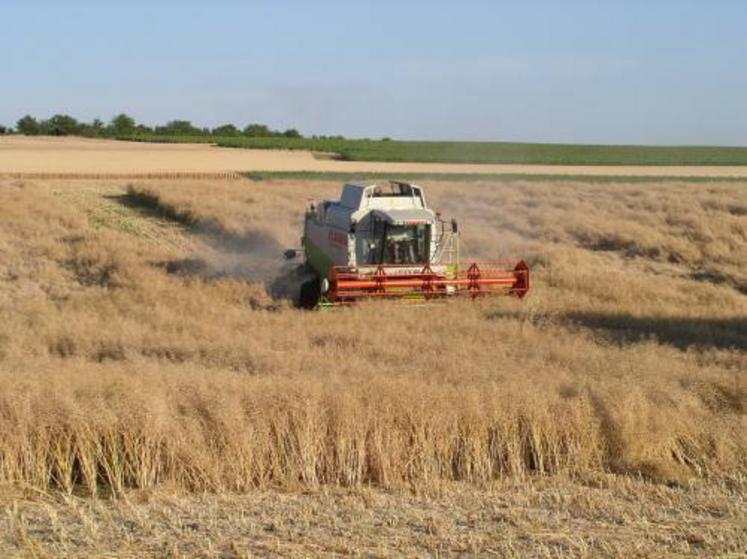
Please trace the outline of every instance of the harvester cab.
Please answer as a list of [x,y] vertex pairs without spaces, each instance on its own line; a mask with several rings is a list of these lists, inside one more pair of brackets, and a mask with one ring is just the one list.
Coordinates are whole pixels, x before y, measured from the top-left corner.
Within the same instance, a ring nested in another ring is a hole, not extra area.
[[428,207],[422,187],[405,182],[391,181],[384,185],[367,182],[344,184],[340,199],[310,203],[305,215],[302,245],[308,279],[301,286],[300,305],[309,309],[321,304],[345,304],[364,299],[393,298],[408,300],[422,300],[464,294],[475,297],[487,294],[512,294],[522,298],[529,290],[529,269],[524,261],[461,264],[459,257],[459,231],[455,219],[448,222]]

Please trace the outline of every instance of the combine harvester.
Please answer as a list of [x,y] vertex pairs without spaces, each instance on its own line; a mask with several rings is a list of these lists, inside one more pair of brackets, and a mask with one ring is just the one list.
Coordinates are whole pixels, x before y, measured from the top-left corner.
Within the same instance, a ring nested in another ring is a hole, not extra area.
[[[523,298],[530,289],[529,266],[522,260],[511,262],[459,262],[459,235],[457,221],[442,221],[440,214],[428,208],[422,188],[410,183],[391,181],[385,186],[369,183],[344,184],[340,201],[312,202],[305,214],[302,242],[306,280],[301,286],[299,304],[306,309],[320,305],[338,305],[373,299],[399,299],[409,301],[420,301],[463,295],[473,298],[496,294],[508,294]],[[288,250],[285,257],[294,258],[299,251]]]

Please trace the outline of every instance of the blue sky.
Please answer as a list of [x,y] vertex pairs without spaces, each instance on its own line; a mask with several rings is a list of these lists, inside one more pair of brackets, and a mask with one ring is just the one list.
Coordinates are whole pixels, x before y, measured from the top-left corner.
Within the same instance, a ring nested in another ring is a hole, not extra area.
[[203,126],[263,122],[278,128],[297,127],[304,133],[403,138],[610,143],[747,145],[747,2],[738,0],[560,1],[290,1],[82,1],[0,0],[0,123],[11,124],[27,112],[43,118],[62,111],[87,121],[99,116],[106,121],[121,110],[150,125],[181,117]]

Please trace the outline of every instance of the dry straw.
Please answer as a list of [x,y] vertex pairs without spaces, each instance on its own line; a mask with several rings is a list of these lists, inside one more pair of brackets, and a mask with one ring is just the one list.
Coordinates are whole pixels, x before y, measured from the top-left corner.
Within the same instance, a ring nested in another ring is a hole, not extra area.
[[302,312],[270,296],[264,283],[246,279],[245,270],[267,263],[261,246],[291,246],[297,242],[299,216],[307,196],[335,194],[337,184],[324,182],[164,181],[126,184],[78,181],[3,182],[0,190],[0,481],[95,494],[167,485],[194,491],[239,491],[267,487],[300,488],[323,484],[431,487],[450,479],[478,484],[499,478],[605,471],[679,483],[694,477],[721,478],[747,474],[746,359],[747,206],[740,185],[597,185],[585,183],[436,183],[427,186],[432,205],[462,218],[466,251],[479,259],[520,254],[530,258],[538,284],[529,301],[454,302],[415,309],[383,304],[316,313]]

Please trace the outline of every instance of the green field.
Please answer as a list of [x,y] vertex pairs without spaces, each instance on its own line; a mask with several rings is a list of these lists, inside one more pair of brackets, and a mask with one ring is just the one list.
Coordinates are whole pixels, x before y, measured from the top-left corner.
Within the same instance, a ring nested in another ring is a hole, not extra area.
[[339,182],[350,182],[358,180],[389,180],[393,179],[407,181],[434,181],[447,179],[453,182],[498,181],[614,183],[663,183],[667,182],[690,183],[743,183],[747,181],[744,177],[700,177],[633,175],[591,175],[569,174],[532,174],[510,173],[431,173],[425,172],[397,173],[393,176],[391,172],[346,172],[324,171],[251,171],[240,174],[249,179],[256,181],[285,180],[313,180]]
[[334,139],[258,137],[166,136],[160,135],[142,135],[120,138],[137,141],[213,143],[223,147],[263,149],[275,149],[306,150],[327,153],[340,160],[361,161],[474,163],[512,164],[598,165],[747,165],[747,147],[679,146],[631,146],[480,142],[440,142],[352,139]]

